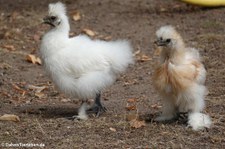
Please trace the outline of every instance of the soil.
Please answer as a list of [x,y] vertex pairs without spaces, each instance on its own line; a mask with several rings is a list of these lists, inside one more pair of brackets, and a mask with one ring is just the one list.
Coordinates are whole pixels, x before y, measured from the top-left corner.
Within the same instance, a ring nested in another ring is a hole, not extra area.
[[[94,38],[101,39],[129,39],[133,45],[137,60],[113,85],[104,91],[102,101],[108,110],[97,118],[93,113],[89,113],[89,119],[85,121],[70,120],[65,118],[77,114],[77,109],[80,105],[79,100],[72,100],[57,91],[54,85],[45,73],[41,65],[31,63],[27,61],[27,55],[31,54],[37,56],[42,35],[50,28],[42,24],[42,19],[47,13],[47,5],[53,1],[47,0],[38,1],[34,0],[9,0],[5,1],[0,0],[0,108],[0,115],[7,114],[14,114],[20,117],[20,122],[0,121],[0,143],[43,143],[47,149],[82,148],[194,148],[225,148],[225,78],[225,11],[224,7],[211,9],[192,6],[173,0],[104,0],[64,0],[70,17],[71,35],[79,35],[85,27],[98,33]],[[160,26],[170,24],[176,27],[183,37],[187,45],[198,48],[201,54],[208,73],[206,82],[209,92],[206,98],[206,107],[204,111],[211,116],[213,123],[211,128],[196,132],[187,126],[186,117],[167,123],[157,123],[152,120],[160,113],[161,107],[160,99],[153,87],[151,78],[158,56],[153,43],[155,39],[155,32]],[[145,127],[133,128],[128,117],[138,115],[140,120],[144,120]],[[74,21],[72,17],[75,11],[80,11],[81,17],[80,21]],[[41,91],[37,92],[37,86],[46,88]],[[7,148],[2,145],[0,148]],[[130,104],[134,105],[132,109]]]

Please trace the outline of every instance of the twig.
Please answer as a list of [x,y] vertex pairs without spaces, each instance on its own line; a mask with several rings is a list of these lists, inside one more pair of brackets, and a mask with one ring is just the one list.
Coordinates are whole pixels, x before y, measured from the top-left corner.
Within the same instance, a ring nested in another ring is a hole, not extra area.
[[35,119],[38,125],[38,126],[43,134],[43,136],[44,134],[47,138],[48,136],[41,126],[41,125],[37,119],[38,118]]

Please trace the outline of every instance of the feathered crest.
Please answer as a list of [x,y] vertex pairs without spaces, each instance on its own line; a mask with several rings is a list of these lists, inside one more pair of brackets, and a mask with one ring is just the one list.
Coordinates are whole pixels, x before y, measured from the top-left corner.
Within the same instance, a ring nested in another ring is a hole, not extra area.
[[157,36],[159,37],[163,37],[168,36],[166,37],[170,36],[171,38],[171,34],[172,36],[175,32],[176,34],[176,31],[174,27],[170,25],[165,25],[167,26],[163,26],[158,29],[156,33]]
[[177,39],[181,39],[181,36],[180,35],[173,26],[169,25],[165,25],[167,26],[162,26],[158,31],[157,29],[156,35],[158,38],[161,37],[166,39],[169,38]]
[[170,31],[168,30],[172,31],[175,31],[175,28],[171,25],[166,25],[161,27],[160,26],[159,32],[160,30],[163,31]]
[[66,13],[66,8],[64,4],[60,2],[56,2],[58,3],[53,3],[49,4],[49,14],[59,15],[63,15],[61,14],[65,15]]

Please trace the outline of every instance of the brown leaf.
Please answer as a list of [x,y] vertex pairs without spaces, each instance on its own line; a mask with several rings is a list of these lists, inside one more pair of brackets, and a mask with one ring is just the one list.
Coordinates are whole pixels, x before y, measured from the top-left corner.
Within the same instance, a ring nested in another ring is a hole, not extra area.
[[40,92],[36,92],[35,95],[36,97],[41,98],[45,96],[45,94]]
[[71,102],[71,99],[63,99],[60,101],[66,103],[67,102]]
[[69,35],[69,37],[72,37],[76,35],[76,33],[74,32],[70,32]]
[[131,121],[135,119],[137,119],[138,115],[133,113],[132,114],[128,114],[126,115],[126,119],[127,121]]
[[160,12],[166,12],[167,10],[168,9],[162,7],[158,10],[160,10]]
[[144,55],[138,56],[137,60],[141,62],[149,61],[153,59],[148,56],[143,54]]
[[18,85],[14,84],[12,84],[13,88],[20,92],[21,94],[25,94],[27,92],[25,90],[21,89]]
[[32,63],[35,64],[36,62],[36,57],[33,55],[29,54],[29,56],[28,54],[26,58],[27,60],[27,61]]
[[25,87],[29,88],[27,89],[36,90],[36,92],[40,92],[47,88],[46,86],[40,86],[42,87],[32,85],[28,85]]
[[106,41],[112,40],[112,36],[107,36],[102,39]]
[[132,110],[136,110],[136,108],[137,110],[136,105],[132,105],[130,106],[126,106],[126,110],[131,111]]
[[157,104],[153,104],[152,106],[151,104],[151,108],[158,109],[162,107],[163,106],[161,106]]
[[154,52],[155,57],[156,56],[159,56],[161,52],[161,48],[157,48]]
[[26,57],[27,61],[32,63],[35,64],[41,65],[42,64],[41,59],[35,56],[36,55],[28,54]]
[[74,11],[72,14],[72,19],[75,21],[79,21],[81,18],[80,12],[78,11]]
[[128,80],[124,82],[124,86],[137,84],[138,82],[138,80],[136,79],[132,79],[134,80]]
[[133,128],[137,128],[135,129],[140,128],[146,126],[146,125],[145,121],[141,121],[136,119],[132,119],[134,120],[130,121],[130,126]]
[[89,29],[86,28],[81,31],[91,37],[95,36],[97,34],[95,32]]
[[25,86],[29,89],[36,91],[35,92],[35,94],[34,95],[39,98],[41,98],[45,96],[45,94],[41,92],[47,88],[46,86],[39,86],[29,85]]
[[15,51],[16,50],[14,46],[12,45],[3,45],[3,49],[4,48],[10,51]]
[[109,129],[114,132],[116,132],[116,129],[111,127]]
[[36,64],[41,65],[42,63],[41,59],[38,57],[36,57]]
[[140,54],[141,50],[138,50],[134,52],[133,55],[135,56],[139,54]]
[[4,115],[0,117],[0,120],[3,121],[10,121],[19,122],[20,120],[18,116],[11,114],[4,114]]
[[131,98],[126,101],[129,103],[133,103],[137,101],[135,98]]
[[145,60],[152,60],[152,58],[150,58],[150,57],[146,55],[142,55],[142,59]]

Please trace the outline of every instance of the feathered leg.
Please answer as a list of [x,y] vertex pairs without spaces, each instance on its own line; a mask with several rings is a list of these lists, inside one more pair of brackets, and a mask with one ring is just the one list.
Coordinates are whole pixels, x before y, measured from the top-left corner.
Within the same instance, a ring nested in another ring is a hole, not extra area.
[[210,128],[210,127],[212,123],[211,119],[208,115],[198,112],[190,112],[188,115],[188,126],[191,126],[193,130],[198,131],[196,130],[201,130],[205,128]]
[[171,120],[176,117],[176,110],[175,105],[172,99],[167,97],[163,97],[163,101],[162,114],[155,119],[155,121],[166,121]]
[[97,93],[95,98],[95,102],[93,106],[89,109],[89,111],[93,111],[96,112],[96,117],[100,117],[99,116],[101,112],[105,112],[108,110],[102,105],[101,100],[101,93]]
[[190,102],[184,102],[183,105],[181,104],[182,109],[186,109],[189,111],[188,118],[188,126],[191,126],[193,130],[201,130],[205,128],[210,128],[212,122],[210,117],[207,115],[200,112],[203,110],[205,104],[204,102],[204,98],[206,94],[207,90],[204,85],[193,84],[193,86],[187,90],[185,94],[183,95],[183,99]]
[[78,111],[78,115],[74,115],[74,116],[67,118],[69,119],[76,120],[74,119],[81,120],[87,120],[88,118],[88,114],[87,116],[86,112],[88,108],[87,100],[82,100],[82,103]]

